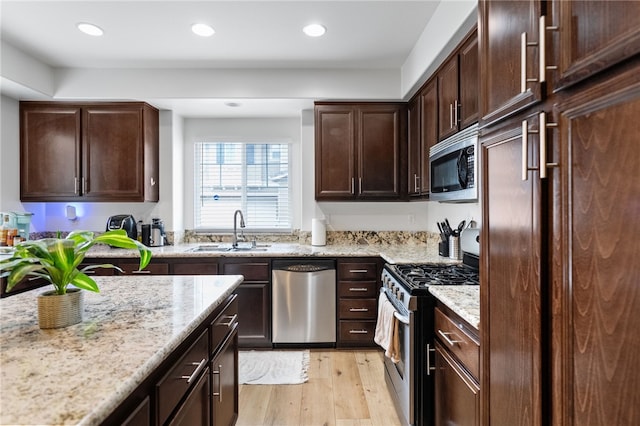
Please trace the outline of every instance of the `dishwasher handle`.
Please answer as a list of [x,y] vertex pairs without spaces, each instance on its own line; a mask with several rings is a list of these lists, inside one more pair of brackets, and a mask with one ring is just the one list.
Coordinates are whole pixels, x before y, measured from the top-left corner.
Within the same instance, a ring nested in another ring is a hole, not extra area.
[[297,260],[293,260],[273,261],[272,269],[275,271],[277,270],[281,270],[289,272],[296,272],[305,273],[316,272],[335,269],[334,261],[330,260],[309,260],[299,259]]

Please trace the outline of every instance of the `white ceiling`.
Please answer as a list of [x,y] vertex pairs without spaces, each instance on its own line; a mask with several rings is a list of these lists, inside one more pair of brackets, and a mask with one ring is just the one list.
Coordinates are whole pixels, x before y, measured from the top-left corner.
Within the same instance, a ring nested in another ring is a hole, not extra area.
[[[400,69],[423,31],[439,2],[426,0],[322,1],[300,0],[276,1],[265,0],[189,1],[115,1],[60,1],[0,0],[1,39],[54,68],[153,68],[330,69]],[[239,107],[231,108],[224,105],[228,99],[156,99],[154,104],[174,109],[184,116],[222,116],[291,115],[290,111],[312,104],[312,100],[295,100],[241,99]],[[77,22],[89,22],[100,26],[106,33],[101,37],[93,37],[82,34],[76,28]],[[302,27],[310,23],[320,23],[327,28],[326,36],[311,39],[302,33]],[[212,37],[204,38],[194,35],[189,27],[196,22],[208,23],[217,31]]]

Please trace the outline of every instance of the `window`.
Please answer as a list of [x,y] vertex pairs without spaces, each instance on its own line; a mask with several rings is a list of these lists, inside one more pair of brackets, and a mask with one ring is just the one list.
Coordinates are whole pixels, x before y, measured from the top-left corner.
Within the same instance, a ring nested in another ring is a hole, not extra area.
[[281,143],[223,143],[201,142],[195,144],[195,226],[196,230],[219,231],[230,231],[233,227],[234,212],[239,209],[243,212],[246,226],[245,230],[291,232],[291,223],[289,178],[289,145]]

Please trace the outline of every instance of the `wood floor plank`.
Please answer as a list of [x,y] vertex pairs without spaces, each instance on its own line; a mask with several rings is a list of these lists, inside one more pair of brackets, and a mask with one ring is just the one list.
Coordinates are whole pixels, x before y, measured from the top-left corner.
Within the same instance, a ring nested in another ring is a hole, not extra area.
[[237,422],[237,426],[248,426],[263,425],[264,423],[272,390],[274,385],[240,385],[239,390],[239,413]]
[[330,379],[332,374],[332,352],[325,350],[314,349],[316,350],[310,350],[310,365],[308,373],[309,380],[310,379],[316,378],[321,379]]
[[318,379],[310,379],[304,386],[302,390],[301,417],[301,425],[320,426],[336,426],[335,408],[333,400],[332,378]]
[[264,424],[269,425],[285,426],[292,425],[298,426],[303,424],[301,420],[301,411],[302,393],[303,383],[296,385],[275,385],[270,397]]
[[333,355],[333,366],[332,383],[333,389],[334,403],[336,414],[336,420],[349,419],[366,419],[370,418],[367,402],[365,397],[356,362],[354,352],[350,351],[336,351]]
[[397,413],[384,379],[384,375],[383,354],[379,351],[362,351],[355,354],[357,364],[365,395],[370,412],[370,417],[374,426],[379,426],[400,425],[401,421]]

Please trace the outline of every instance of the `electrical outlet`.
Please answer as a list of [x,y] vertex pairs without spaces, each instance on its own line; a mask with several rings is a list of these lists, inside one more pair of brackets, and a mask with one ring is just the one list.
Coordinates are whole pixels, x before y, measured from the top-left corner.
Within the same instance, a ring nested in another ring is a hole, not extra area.
[[414,224],[415,222],[415,215],[413,214],[409,214],[408,217],[408,223],[410,224]]

